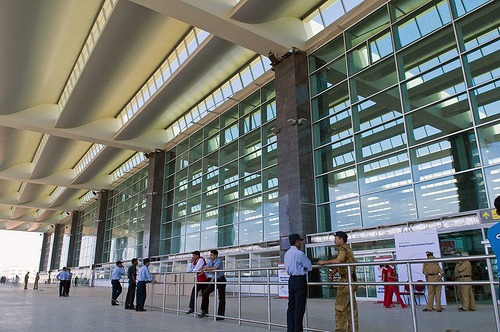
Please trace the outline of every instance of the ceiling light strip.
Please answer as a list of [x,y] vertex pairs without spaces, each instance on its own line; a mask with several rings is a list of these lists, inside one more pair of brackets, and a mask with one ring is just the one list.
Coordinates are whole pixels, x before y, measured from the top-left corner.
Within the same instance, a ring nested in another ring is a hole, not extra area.
[[267,58],[258,55],[250,64],[244,67],[203,100],[197,105],[187,112],[177,121],[165,129],[167,133],[167,142],[173,139],[179,134],[183,132],[198,122],[207,115],[244,88],[249,85],[255,80],[272,68]]
[[159,68],[142,87],[139,91],[122,110],[117,117],[120,127],[125,126],[127,122],[131,120],[134,116],[154,95],[168,80],[177,70],[181,65],[187,61],[209,35],[209,33],[203,30],[196,28],[192,28],[185,38],[179,42],[178,46],[173,50]]
[[103,5],[96,20],[75,64],[61,96],[58,102],[59,112],[61,113],[65,106],[92,52],[114,9],[118,1],[119,0],[106,0]]

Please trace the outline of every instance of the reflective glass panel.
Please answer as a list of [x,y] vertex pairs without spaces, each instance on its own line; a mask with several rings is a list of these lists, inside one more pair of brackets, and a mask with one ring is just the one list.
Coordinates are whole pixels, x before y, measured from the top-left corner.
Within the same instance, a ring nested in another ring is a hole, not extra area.
[[346,45],[349,45],[349,47],[354,47],[366,41],[377,34],[381,31],[388,27],[389,19],[386,7],[384,6],[372,14],[362,20],[351,28],[348,29],[346,33]]
[[319,206],[318,207],[318,231],[322,232],[341,229],[349,229],[361,227],[359,202],[359,198],[355,198],[349,199]]
[[500,164],[500,121],[483,127],[481,127],[478,130],[479,140],[483,164],[486,166],[488,166],[496,164]]
[[384,191],[361,197],[362,216],[363,222],[363,227],[373,227],[407,222],[416,219],[416,211],[414,201],[412,186],[398,188]]
[[201,244],[200,249],[204,250],[208,250],[217,247],[218,231],[217,229],[212,229],[210,230],[201,232]]
[[[477,46],[485,44],[499,37],[500,33],[498,27],[500,24],[500,19],[498,12],[500,9],[500,3],[497,1],[492,1],[490,4],[474,13],[469,15],[458,21],[458,26],[460,27],[463,37],[465,45],[465,50],[470,50],[476,48]],[[478,4],[484,2],[484,0],[471,0],[468,2],[473,2]],[[485,22],[489,22],[489,24],[485,26]]]
[[315,151],[315,162],[316,174],[320,174],[328,172],[335,169],[349,165],[354,163],[355,159],[353,138],[352,137],[324,147],[320,149]]
[[341,200],[356,196],[358,195],[358,191],[356,174],[356,170],[353,168],[348,168],[324,175],[316,179],[317,201],[319,203],[329,202]]
[[448,23],[451,22],[450,10],[447,1],[443,0],[426,8],[416,15],[409,18],[398,25],[397,29],[399,37],[399,42],[402,48],[403,47],[417,40]]
[[469,66],[472,77],[472,84],[476,86],[494,79],[500,77],[500,39],[468,54],[465,58]]
[[311,77],[311,95],[315,95],[319,93],[344,80],[347,76],[345,57],[340,57],[315,73]]
[[361,133],[359,136],[359,142],[358,149],[362,159],[372,158],[382,154],[386,154],[406,147],[406,136],[404,130],[403,119],[397,119],[399,120],[389,122]]
[[407,154],[406,152],[389,156],[373,161],[358,166],[360,193],[362,194],[378,190],[385,190],[410,184],[411,182],[411,173]]
[[265,218],[264,221],[264,241],[269,241],[278,240],[279,238],[279,217],[277,216],[272,216],[274,217]]
[[310,71],[312,72],[322,67],[327,63],[328,63],[337,57],[344,53],[344,49],[343,36],[339,36],[333,40],[309,57]]
[[451,0],[453,1],[455,5],[457,10],[458,16],[461,16],[473,10],[483,4],[489,1],[487,0]]
[[480,166],[475,139],[474,132],[466,132],[455,135],[446,138],[411,150],[412,161],[414,177],[415,181],[423,181],[444,176],[451,175],[458,172]]
[[[489,198],[492,203],[496,197],[500,196],[500,165],[499,165],[491,167],[485,168],[485,182],[488,189]],[[494,204],[490,204],[491,207]]]
[[421,40],[410,46],[401,52],[400,57],[402,61],[404,72],[404,76],[406,79],[410,79],[430,69],[438,66],[454,58],[458,57],[458,52],[455,40],[455,36],[452,27],[450,26],[439,31]]
[[478,120],[478,122],[483,123],[491,121],[500,118],[500,80],[483,86],[479,88],[472,90],[472,97],[474,102],[477,106],[477,110],[474,110],[476,114],[475,115]]
[[278,193],[277,191],[271,191],[273,192],[268,192],[263,195],[264,199],[264,215],[267,216],[277,215],[279,214]]
[[371,97],[358,104],[353,105],[353,115],[356,120],[354,126],[356,131],[361,130],[365,130],[383,123],[398,117],[402,115],[400,98],[399,93],[399,89],[397,88],[387,90]]
[[316,121],[326,116],[335,114],[341,110],[348,108],[350,105],[347,82],[345,82],[329,90],[321,95],[317,97],[312,100],[312,107],[313,121]]
[[253,221],[241,223],[238,226],[239,245],[245,244],[256,243],[263,241],[263,223],[262,219]]
[[242,198],[247,197],[253,195],[262,191],[262,185],[260,173],[255,173],[240,180],[240,193],[241,193],[240,197]]
[[437,179],[417,184],[415,187],[418,211],[419,218],[428,218],[440,215],[446,215],[485,208],[488,206],[487,198],[481,171],[471,171]]
[[472,115],[469,108],[469,104],[466,93],[448,99],[433,105],[411,113],[406,116],[406,124],[408,132],[409,143],[412,145],[430,140],[435,138],[444,136],[463,129],[472,127]]
[[350,109],[346,109],[338,113],[317,123],[313,125],[314,134],[316,139],[315,142],[316,142],[315,146],[325,145],[324,144],[342,139],[352,135],[351,111]]
[[407,92],[409,101],[408,101],[410,109],[415,109],[438,101],[447,98],[465,90],[465,85],[459,60],[458,59],[438,67],[408,81],[404,86]]
[[393,58],[389,58],[356,75],[350,80],[351,90],[351,98],[352,102],[364,100],[370,96],[388,88],[397,83],[397,77],[395,65]]

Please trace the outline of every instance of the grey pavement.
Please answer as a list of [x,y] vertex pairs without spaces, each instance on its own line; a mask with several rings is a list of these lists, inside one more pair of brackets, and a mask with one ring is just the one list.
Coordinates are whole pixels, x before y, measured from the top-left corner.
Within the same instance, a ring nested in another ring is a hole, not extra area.
[[[110,306],[111,288],[71,287],[70,297],[60,298],[57,294],[57,285],[41,285],[39,290],[24,290],[21,285],[1,284],[0,289],[0,332],[21,331],[53,332],[62,331],[160,331],[236,332],[269,331],[268,326],[253,323],[237,321],[239,304],[237,299],[228,294],[226,315],[233,318],[215,322],[211,317],[200,319],[192,315],[184,315],[187,308],[188,297],[182,297],[178,313],[176,297],[167,297],[167,311],[147,307],[148,312],[139,312],[124,310],[123,306]],[[454,330],[462,332],[483,332],[497,331],[491,302],[484,301],[479,304],[476,312],[459,312],[457,303],[449,304],[444,312],[422,312],[423,306],[416,306],[418,331],[429,332]],[[358,302],[359,310],[360,332],[368,332],[413,331],[411,309],[397,307],[385,310],[380,303],[369,302]],[[334,315],[333,300],[325,299],[309,299],[307,316],[310,329],[334,330]],[[243,319],[267,321],[267,297],[244,297],[241,302],[242,312]],[[271,322],[285,325],[287,299],[271,298]],[[162,297],[149,297],[146,304],[153,298],[155,305],[162,304]],[[284,327],[272,326],[271,331],[286,331]],[[210,301],[212,312],[214,299]]]

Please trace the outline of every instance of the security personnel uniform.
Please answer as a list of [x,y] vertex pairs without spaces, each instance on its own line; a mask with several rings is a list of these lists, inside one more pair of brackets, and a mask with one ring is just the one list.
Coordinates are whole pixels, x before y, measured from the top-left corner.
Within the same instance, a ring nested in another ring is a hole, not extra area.
[[[336,331],[352,331],[350,297],[349,290],[349,286],[339,285],[337,288],[337,294],[335,306],[336,324]],[[337,259],[342,263],[350,263],[355,262],[354,254],[350,246],[344,243],[343,245],[338,247],[339,255],[338,253]],[[355,330],[359,332],[358,311],[355,294],[353,294],[354,320],[355,318]],[[338,282],[348,282],[348,267],[338,267],[338,272],[342,278]],[[352,286],[353,293],[357,290],[357,286]],[[351,272],[354,276],[355,274],[352,267]]]
[[[462,304],[461,311],[476,311],[476,305],[474,296],[472,288],[472,285],[458,285],[458,289],[460,298]],[[454,272],[454,277],[456,281],[472,281],[472,267],[470,261],[461,261],[456,264]]]

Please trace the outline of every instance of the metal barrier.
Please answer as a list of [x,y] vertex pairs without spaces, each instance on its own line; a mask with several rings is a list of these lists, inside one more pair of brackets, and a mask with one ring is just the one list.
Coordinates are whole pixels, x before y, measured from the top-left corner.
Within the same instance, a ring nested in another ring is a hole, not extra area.
[[[343,267],[348,267],[348,280],[347,285],[354,286],[408,285],[409,293],[409,303],[411,307],[413,331],[418,332],[418,326],[415,301],[414,286],[419,285],[440,285],[444,286],[457,285],[490,285],[493,308],[496,321],[496,331],[500,332],[500,322],[495,285],[499,285],[499,281],[494,281],[491,260],[497,257],[493,255],[482,255],[480,256],[454,257],[430,259],[401,260],[338,264],[320,266],[316,265],[312,269]],[[173,311],[178,315],[186,309],[181,308],[181,296],[190,296],[191,292],[186,292],[186,285],[194,285],[195,291],[195,310],[193,315],[197,315],[198,299],[198,284],[214,284],[214,303],[212,316],[214,321],[218,317],[238,321],[239,326],[243,322],[267,325],[270,331],[272,327],[286,327],[286,324],[276,323],[271,320],[271,297],[278,295],[278,287],[284,284],[277,281],[272,281],[273,275],[277,279],[277,271],[284,269],[280,267],[272,267],[268,268],[253,268],[230,270],[216,270],[225,273],[227,279],[226,286],[231,286],[233,290],[233,297],[238,296],[238,317],[218,316],[217,311],[218,296],[217,285],[222,283],[216,281],[206,282],[196,282],[194,272],[175,272],[153,273],[155,281],[149,285],[148,292],[150,307],[159,309],[164,312]],[[378,266],[386,263],[392,265],[404,265],[410,272],[412,264],[418,264],[434,262],[440,263],[449,262],[457,262],[462,260],[473,261],[485,260],[488,272],[488,280],[480,281],[442,281],[438,282],[416,281],[412,280],[411,272],[407,274],[410,280],[393,282],[374,282],[369,281],[359,282],[352,281],[351,270],[358,266]],[[242,303],[243,293],[241,288],[246,285],[250,287],[247,297],[256,296],[266,296],[267,301],[267,315],[266,320],[255,320],[242,317]],[[350,298],[352,331],[355,332],[353,300],[355,295],[351,287],[349,287]],[[346,285],[346,282],[308,282],[308,286]],[[309,327],[308,320],[308,312],[306,308],[304,331],[328,332],[332,331]],[[176,296],[176,309],[167,307],[167,299],[169,295]],[[263,293],[251,293],[251,286],[262,286]],[[155,302],[155,294],[162,296],[161,306]],[[244,280],[252,278],[252,274],[259,274],[259,280]],[[157,286],[161,286],[161,293],[156,293]],[[274,286],[276,291],[272,292]]]

